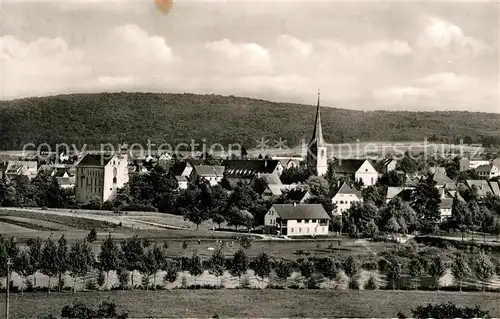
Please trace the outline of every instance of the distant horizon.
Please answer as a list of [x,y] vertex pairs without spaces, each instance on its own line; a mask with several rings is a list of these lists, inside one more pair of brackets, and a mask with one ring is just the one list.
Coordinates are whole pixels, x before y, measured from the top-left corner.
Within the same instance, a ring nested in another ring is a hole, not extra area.
[[[5,102],[10,102],[29,99],[39,99],[56,97],[61,96],[81,95],[90,94],[94,95],[103,94],[177,94],[181,95],[185,94],[190,95],[209,96],[214,95],[212,96],[230,97],[243,98],[255,100],[260,100],[273,103],[283,103],[302,106],[316,106],[317,100],[312,101],[312,103],[304,103],[282,100],[275,100],[249,96],[229,94],[213,93],[174,92],[163,92],[141,91],[121,91],[117,90],[117,91],[86,92],[57,93],[35,96],[29,96],[10,99],[0,99],[0,103]],[[428,110],[420,111],[422,110],[380,109],[374,109],[366,110],[359,108],[349,108],[341,106],[331,106],[320,102],[320,107],[334,109],[355,111],[364,112],[397,112],[420,113],[439,113],[448,112],[471,113],[489,114],[496,115],[500,115],[500,107],[498,113],[493,112],[462,110],[458,109],[440,110]]]

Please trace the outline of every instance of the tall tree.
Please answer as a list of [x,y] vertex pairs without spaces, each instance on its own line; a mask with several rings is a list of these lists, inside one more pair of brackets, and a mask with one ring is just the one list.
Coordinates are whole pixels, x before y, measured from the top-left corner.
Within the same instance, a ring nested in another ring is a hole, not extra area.
[[360,268],[359,262],[351,255],[350,255],[342,262],[342,267],[345,273],[349,278],[351,282],[352,283],[354,276],[359,272]]
[[77,241],[72,244],[69,252],[68,269],[70,273],[73,278],[73,293],[76,293],[76,284],[77,278],[86,276],[92,271],[94,264],[95,260],[90,245],[85,241],[81,242]]
[[59,290],[62,291],[63,287],[63,279],[62,279],[64,275],[68,269],[69,260],[69,256],[67,240],[65,238],[63,234],[59,239],[57,243],[57,246],[56,261],[58,269],[57,273],[58,277],[58,282]]
[[389,263],[387,266],[387,278],[391,281],[393,291],[395,288],[395,282],[399,280],[401,278],[402,270],[402,265],[400,261],[397,258],[393,257],[394,258],[390,258]]
[[416,212],[421,225],[425,229],[429,230],[433,229],[434,225],[440,221],[440,217],[439,206],[441,201],[439,192],[435,186],[436,184],[432,175],[428,175],[427,177],[422,179],[415,188],[411,195],[412,207]]
[[57,247],[56,243],[51,236],[45,241],[42,251],[42,253],[39,268],[40,266],[40,272],[48,277],[48,294],[51,290],[51,278],[57,275],[59,270],[59,265],[57,261],[58,260],[57,253]]
[[264,279],[270,275],[271,271],[271,262],[270,258],[268,254],[264,252],[261,252],[255,257],[250,266],[251,268],[257,276],[261,278],[262,285],[262,289],[264,289]]
[[329,279],[329,288],[331,288],[332,281],[338,277],[338,269],[336,264],[333,258],[329,257],[327,257],[324,261],[323,265],[322,266],[322,275]]
[[305,279],[305,285],[306,289],[308,289],[310,281],[310,279],[314,273],[315,269],[315,264],[311,261],[305,258],[302,262],[298,263],[301,274]]
[[119,249],[110,234],[103,242],[101,245],[101,250],[98,256],[99,264],[100,269],[106,273],[106,288],[109,289],[108,283],[109,273],[111,271],[117,270],[120,261],[119,256]]
[[204,271],[203,266],[201,259],[197,253],[193,251],[193,254],[189,262],[189,271],[190,275],[194,277],[195,281],[195,288],[196,286],[197,277],[203,274]]
[[36,286],[36,273],[40,268],[40,264],[42,257],[42,244],[43,244],[42,240],[38,237],[34,238],[32,238],[28,239],[27,244],[27,251],[29,255],[29,259],[32,266],[32,271],[33,271],[30,275],[34,276],[33,277],[33,284],[35,288]]
[[244,250],[240,249],[234,254],[232,264],[231,262],[230,275],[238,277],[239,283],[240,285],[241,283],[241,276],[247,273],[247,272],[249,265],[249,261],[247,256]]
[[410,276],[414,279],[415,283],[414,285],[415,289],[417,289],[420,278],[423,274],[425,272],[425,268],[419,257],[415,256],[410,259],[410,261],[408,265],[409,271]]
[[471,273],[471,270],[468,264],[467,260],[465,256],[461,254],[456,254],[455,257],[451,266],[451,270],[452,274],[453,275],[455,280],[459,283],[460,291],[462,291],[462,283],[463,279]]
[[121,246],[121,266],[128,270],[131,274],[132,290],[134,287],[134,271],[139,269],[144,253],[144,248],[141,239],[136,235],[133,236],[122,241]]
[[218,287],[219,285],[219,279],[224,273],[225,267],[225,263],[226,265],[224,254],[222,250],[223,249],[216,249],[209,260],[209,273],[215,276],[216,276],[217,282]]
[[482,291],[484,291],[487,283],[491,278],[494,274],[494,270],[495,270],[493,263],[491,261],[490,257],[483,252],[480,252],[480,253],[477,258],[475,264],[475,273],[478,278],[482,281]]
[[280,259],[275,265],[274,269],[277,276],[279,278],[284,281],[284,286],[286,291],[287,289],[287,279],[291,276],[292,272],[293,269],[292,264],[289,260],[284,259]]
[[431,258],[428,267],[428,272],[430,276],[434,279],[438,291],[440,287],[439,280],[442,276],[443,277],[446,271],[446,265],[444,261],[440,255],[435,255],[435,256]]
[[30,256],[27,250],[28,249],[25,249],[21,251],[20,252],[14,260],[14,269],[13,269],[21,278],[21,293],[23,294],[24,289],[24,285],[27,277],[34,273],[33,266],[32,262],[31,264]]

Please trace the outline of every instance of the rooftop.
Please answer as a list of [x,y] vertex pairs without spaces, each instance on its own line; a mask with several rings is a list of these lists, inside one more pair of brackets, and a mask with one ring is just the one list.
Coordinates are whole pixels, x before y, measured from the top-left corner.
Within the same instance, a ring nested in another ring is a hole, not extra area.
[[106,166],[109,162],[114,156],[111,154],[87,154],[78,162],[77,166]]
[[224,166],[220,166],[202,165],[197,165],[193,167],[197,174],[203,177],[223,177],[224,171]]
[[329,215],[328,215],[321,204],[274,204],[273,206],[280,218],[284,220],[310,219],[330,219]]

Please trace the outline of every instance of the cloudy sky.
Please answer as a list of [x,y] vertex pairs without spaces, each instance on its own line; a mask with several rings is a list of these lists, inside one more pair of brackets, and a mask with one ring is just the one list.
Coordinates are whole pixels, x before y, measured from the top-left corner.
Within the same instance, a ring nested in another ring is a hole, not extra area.
[[25,1],[3,0],[2,20],[1,79],[2,99],[76,92],[133,91],[213,93],[240,95],[274,100],[314,104],[317,90],[321,89],[323,106],[368,110],[380,109],[397,110],[464,110],[500,113],[499,92],[499,2],[392,2],[370,1],[360,2],[338,1],[207,1],[177,0],[168,14],[161,13],[150,0],[96,0],[85,2],[78,0]]

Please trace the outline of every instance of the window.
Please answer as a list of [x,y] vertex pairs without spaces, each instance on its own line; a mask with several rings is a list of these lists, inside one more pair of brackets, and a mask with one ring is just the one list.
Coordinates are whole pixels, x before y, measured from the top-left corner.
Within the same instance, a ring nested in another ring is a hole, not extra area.
[[294,232],[294,228],[291,228],[290,231],[292,234]]
[[313,218],[312,223],[316,223],[316,220],[314,219]]
[[300,227],[298,232],[301,233],[301,229]]
[[341,199],[340,204],[344,204],[344,200],[343,202]]
[[309,233],[309,228],[307,228],[307,233]]
[[300,223],[304,220],[299,219],[298,218],[297,223]]
[[321,230],[324,234],[325,231],[325,228],[323,226]]

